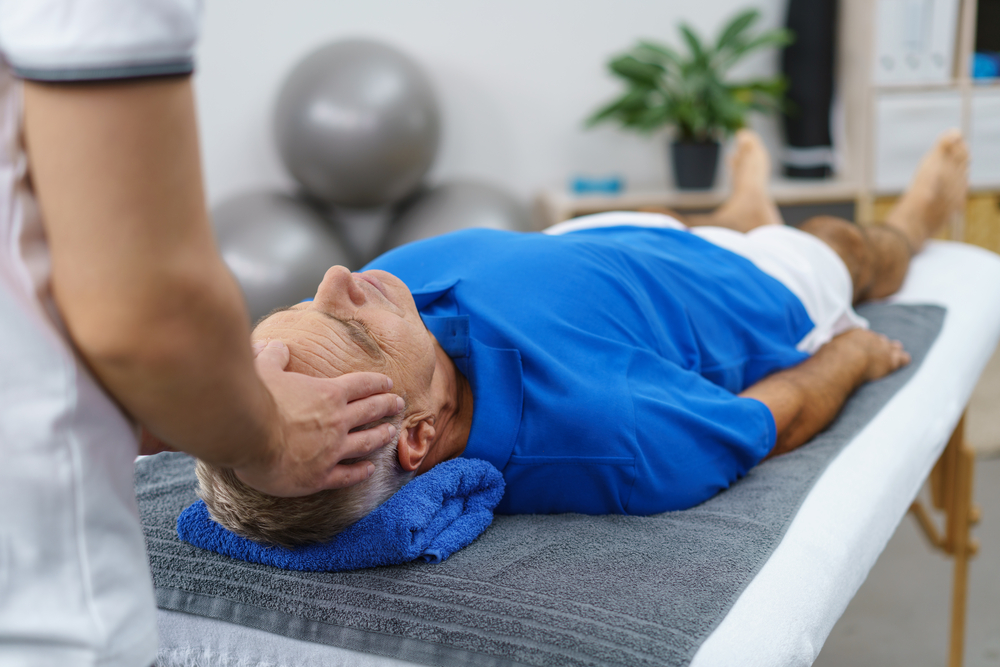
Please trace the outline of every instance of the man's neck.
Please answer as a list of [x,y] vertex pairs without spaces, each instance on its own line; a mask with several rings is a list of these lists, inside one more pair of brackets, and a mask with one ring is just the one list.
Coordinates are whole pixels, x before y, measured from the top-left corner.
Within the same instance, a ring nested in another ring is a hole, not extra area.
[[454,362],[435,340],[435,350],[437,357],[437,368],[434,374],[440,378],[443,392],[446,398],[438,415],[435,426],[438,433],[435,444],[419,468],[419,473],[425,472],[438,463],[455,458],[462,454],[467,444],[471,427],[473,411],[473,396],[469,382],[457,368]]

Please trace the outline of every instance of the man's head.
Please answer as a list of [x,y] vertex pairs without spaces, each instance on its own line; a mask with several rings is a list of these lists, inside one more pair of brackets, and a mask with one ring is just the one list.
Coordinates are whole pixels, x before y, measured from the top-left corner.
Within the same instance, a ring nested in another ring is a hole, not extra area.
[[214,520],[234,533],[258,542],[289,547],[325,542],[368,514],[414,477],[416,472],[404,470],[399,464],[397,455],[398,433],[394,441],[366,457],[374,463],[376,470],[367,480],[351,487],[328,490],[307,496],[288,498],[271,496],[260,492],[243,483],[231,469],[216,467],[199,460],[196,465],[196,474],[199,481],[199,495],[205,502]]
[[450,360],[424,325],[408,288],[400,279],[385,271],[368,271],[362,274],[352,273],[343,266],[335,266],[327,271],[313,300],[274,312],[257,324],[252,335],[253,341],[280,340],[289,348],[290,362],[287,370],[319,377],[336,377],[350,372],[371,371],[383,373],[393,379],[393,391],[403,397],[406,403],[401,423],[398,452],[400,465],[407,470],[425,471],[438,460],[426,461],[440,438],[440,417],[453,405],[455,388],[450,381]]
[[254,341],[281,340],[290,351],[289,371],[320,377],[334,377],[356,371],[377,371],[392,377],[395,392],[405,399],[404,412],[393,419],[397,427],[396,442],[369,457],[376,464],[376,471],[365,483],[296,499],[274,498],[245,486],[232,472],[199,463],[198,472],[202,495],[214,519],[231,530],[255,540],[288,546],[326,540],[363,517],[415,475],[454,455],[454,420],[459,395],[455,367],[423,324],[409,289],[396,277],[382,270],[355,274],[338,265],[327,272],[312,301],[274,312],[257,325],[252,335]]

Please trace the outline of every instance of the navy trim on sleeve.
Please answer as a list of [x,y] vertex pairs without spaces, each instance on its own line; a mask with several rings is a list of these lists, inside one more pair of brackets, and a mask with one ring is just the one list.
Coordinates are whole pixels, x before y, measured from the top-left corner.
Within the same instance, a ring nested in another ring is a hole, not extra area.
[[192,58],[186,58],[166,62],[86,68],[45,68],[19,67],[15,64],[11,63],[15,75],[23,79],[44,82],[62,82],[110,80],[166,76],[191,74],[194,70],[194,62]]

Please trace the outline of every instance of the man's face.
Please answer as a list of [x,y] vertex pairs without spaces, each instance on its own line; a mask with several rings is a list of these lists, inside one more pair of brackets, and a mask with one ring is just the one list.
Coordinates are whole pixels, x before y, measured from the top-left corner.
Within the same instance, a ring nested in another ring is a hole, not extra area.
[[352,274],[346,267],[336,266],[328,270],[312,302],[302,303],[272,314],[257,326],[252,335],[253,340],[279,339],[288,346],[291,358],[288,370],[320,377],[334,377],[351,371],[376,371],[387,374],[394,382],[394,392],[409,400],[417,400],[429,389],[436,362],[432,335],[423,324],[411,294],[403,282],[390,273],[376,270]]

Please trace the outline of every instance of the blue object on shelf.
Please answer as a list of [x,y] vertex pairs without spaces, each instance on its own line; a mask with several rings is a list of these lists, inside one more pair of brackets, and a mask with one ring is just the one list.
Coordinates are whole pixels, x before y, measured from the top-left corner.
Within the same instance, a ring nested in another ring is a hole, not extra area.
[[624,189],[624,179],[618,175],[614,175],[599,177],[582,176],[578,175],[570,178],[570,189],[573,194],[603,194],[616,195],[621,193]]
[[972,78],[977,79],[983,79],[996,78],[1000,77],[1000,53],[992,52],[975,52],[973,56]]

